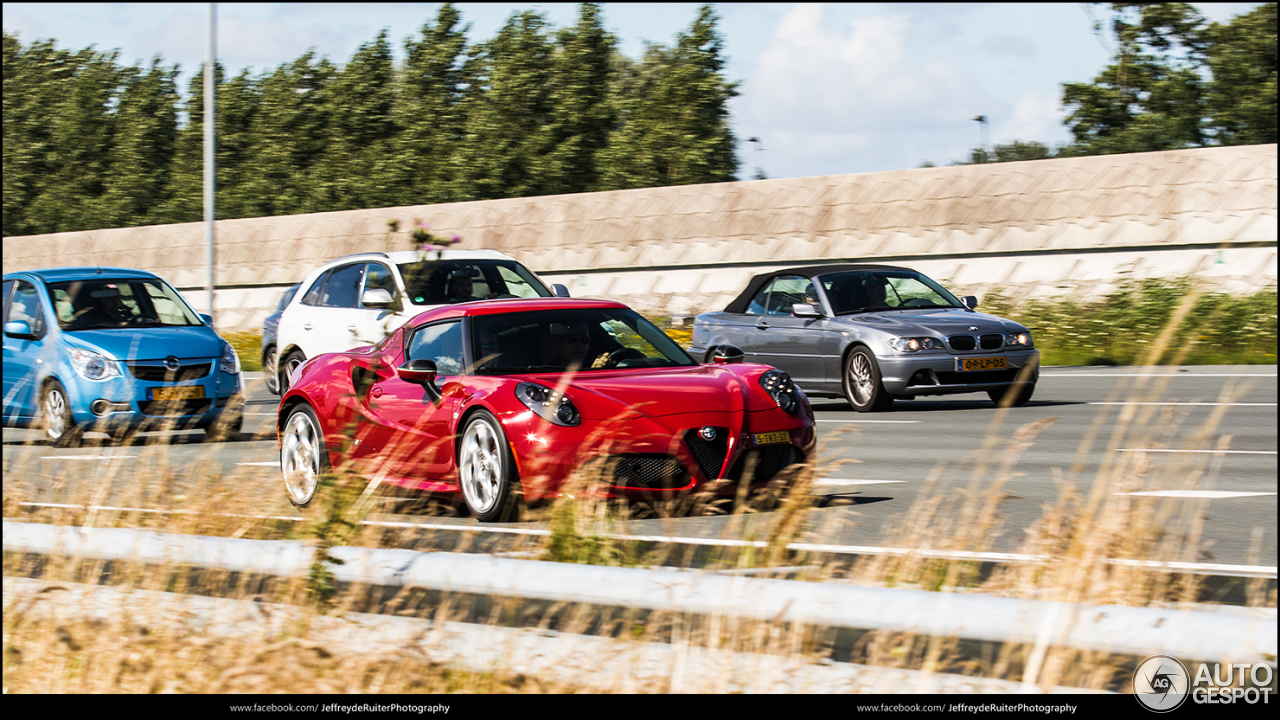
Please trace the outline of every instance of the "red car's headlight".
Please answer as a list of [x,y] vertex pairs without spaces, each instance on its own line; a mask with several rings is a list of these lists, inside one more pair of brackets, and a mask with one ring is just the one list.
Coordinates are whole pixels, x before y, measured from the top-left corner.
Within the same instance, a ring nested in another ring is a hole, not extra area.
[[791,377],[784,371],[773,369],[762,374],[759,379],[760,386],[773,398],[780,408],[789,413],[794,414],[799,411],[801,404],[800,395],[798,389],[793,383]]
[[578,426],[581,422],[581,416],[573,404],[565,394],[556,392],[550,388],[530,382],[519,382],[516,387],[515,391],[519,400],[542,418],[556,425],[565,426]]

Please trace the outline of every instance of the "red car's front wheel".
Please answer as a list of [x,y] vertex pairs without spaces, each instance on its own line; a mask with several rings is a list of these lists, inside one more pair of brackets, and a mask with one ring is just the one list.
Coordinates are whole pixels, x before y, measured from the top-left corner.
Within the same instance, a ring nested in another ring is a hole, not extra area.
[[505,436],[500,424],[492,414],[482,409],[469,418],[458,448],[458,471],[463,498],[471,514],[483,523],[509,519],[515,504],[513,486],[518,488],[519,481]]

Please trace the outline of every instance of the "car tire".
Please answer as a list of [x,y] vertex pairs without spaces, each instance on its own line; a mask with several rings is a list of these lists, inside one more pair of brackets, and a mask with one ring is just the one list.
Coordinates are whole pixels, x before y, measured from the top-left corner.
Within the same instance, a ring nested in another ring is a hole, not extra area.
[[238,439],[243,427],[243,414],[238,414],[232,419],[226,419],[222,418],[205,428],[206,440],[214,442],[224,442]]
[[280,389],[277,362],[277,347],[273,345],[267,348],[263,355],[262,364],[264,372],[264,379],[267,390],[274,395],[280,395]]
[[63,386],[56,380],[50,380],[44,385],[40,398],[41,426],[45,439],[54,447],[62,448],[77,446],[83,434],[83,428],[76,425],[71,411],[69,398]]
[[520,484],[514,461],[501,425],[491,413],[483,409],[470,416],[462,433],[457,452],[457,463],[460,488],[468,511],[480,522],[515,521]]
[[307,506],[314,498],[323,475],[330,469],[330,465],[321,424],[313,409],[304,402],[291,408],[281,434],[281,469],[287,495],[290,503],[299,508]]
[[279,394],[282,395],[287,392],[290,386],[290,379],[293,372],[296,368],[305,362],[306,358],[304,353],[299,350],[294,350],[289,353],[280,361],[279,365],[277,378]]
[[988,391],[989,398],[998,406],[1005,407],[1020,407],[1028,403],[1035,390],[1036,382],[1034,381],[1020,383],[1016,382],[1005,388],[994,389]]
[[892,406],[894,399],[886,390],[883,384],[878,364],[872,352],[864,346],[858,346],[846,358],[843,375],[843,386],[845,397],[854,409],[859,412],[878,412],[887,410]]

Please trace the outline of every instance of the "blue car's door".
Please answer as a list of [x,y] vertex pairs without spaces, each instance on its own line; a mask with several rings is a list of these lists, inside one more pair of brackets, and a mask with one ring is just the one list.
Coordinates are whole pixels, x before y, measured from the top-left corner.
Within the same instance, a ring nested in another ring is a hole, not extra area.
[[7,300],[4,322],[24,321],[36,335],[38,339],[22,339],[3,336],[3,405],[6,424],[12,419],[34,417],[37,413],[38,399],[36,391],[36,376],[47,336],[42,307],[37,289],[32,283],[20,279],[4,283]]

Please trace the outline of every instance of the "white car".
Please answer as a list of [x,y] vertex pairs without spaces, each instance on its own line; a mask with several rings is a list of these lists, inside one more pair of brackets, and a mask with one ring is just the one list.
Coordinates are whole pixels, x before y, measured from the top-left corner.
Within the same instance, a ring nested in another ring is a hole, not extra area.
[[569,297],[565,285],[548,286],[514,258],[493,250],[445,250],[428,252],[412,251],[358,253],[333,260],[309,274],[280,315],[278,330],[278,376],[281,395],[289,386],[293,372],[308,359],[323,353],[344,351],[358,346],[374,344],[419,313],[444,304],[499,298]]

